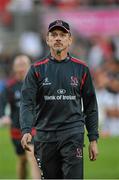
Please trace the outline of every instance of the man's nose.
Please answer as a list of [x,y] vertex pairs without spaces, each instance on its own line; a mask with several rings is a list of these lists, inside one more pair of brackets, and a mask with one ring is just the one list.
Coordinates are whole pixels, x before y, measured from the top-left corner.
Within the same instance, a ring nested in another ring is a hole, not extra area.
[[61,36],[59,35],[57,35],[56,38],[56,40],[61,40]]

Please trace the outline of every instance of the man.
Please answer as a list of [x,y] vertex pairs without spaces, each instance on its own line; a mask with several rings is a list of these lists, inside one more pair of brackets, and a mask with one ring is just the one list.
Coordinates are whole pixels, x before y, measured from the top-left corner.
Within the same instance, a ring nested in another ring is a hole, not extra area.
[[[37,131],[37,135],[35,139],[35,156],[38,163],[41,163],[41,167],[43,172],[44,178],[49,179],[76,179],[74,178],[83,179],[83,155],[84,133],[84,124],[86,126],[90,143],[89,146],[89,156],[92,161],[96,160],[98,152],[97,144],[98,134],[98,120],[97,103],[94,89],[89,71],[87,65],[83,62],[70,56],[68,52],[68,49],[72,42],[72,38],[69,25],[65,22],[61,20],[56,20],[49,25],[46,41],[50,49],[50,55],[46,58],[33,64],[28,73],[23,84],[22,91],[20,113],[20,122],[23,135],[21,142],[24,149],[30,150],[29,144],[32,138],[31,131],[32,125],[35,125]],[[36,112],[34,117],[33,113],[35,108]],[[82,101],[83,103],[83,112],[82,109]]]
[[[28,160],[30,167],[31,165],[31,175],[33,179],[38,178],[40,178],[39,168],[38,167],[36,161],[34,157],[34,152],[33,145],[31,145],[31,152],[25,152],[21,145],[21,139],[22,135],[20,130],[19,117],[20,98],[22,82],[29,68],[31,63],[30,61],[31,61],[29,57],[23,54],[18,54],[14,59],[13,65],[14,77],[7,83],[7,87],[6,88],[1,95],[0,100],[0,115],[1,119],[0,120],[1,124],[6,125],[11,124],[10,133],[11,137],[16,153],[18,157],[17,168],[17,174],[19,179],[25,179],[27,176],[27,170],[26,168],[27,162]],[[6,105],[9,104],[11,113],[10,114],[10,118],[8,115],[7,117],[5,113]],[[32,135],[34,135],[34,130],[32,130]]]

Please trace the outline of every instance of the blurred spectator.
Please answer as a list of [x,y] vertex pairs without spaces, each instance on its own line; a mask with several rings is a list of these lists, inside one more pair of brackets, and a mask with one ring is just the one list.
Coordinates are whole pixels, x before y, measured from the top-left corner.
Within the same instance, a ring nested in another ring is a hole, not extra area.
[[110,60],[110,57],[112,57],[112,45],[110,39],[98,36],[95,36],[91,38],[91,46],[88,56],[89,65],[91,69],[95,69],[103,63],[103,61],[105,61],[106,59],[106,61]]
[[108,136],[119,136],[119,61],[114,57],[109,61],[107,61],[96,71],[94,76],[95,84],[97,88],[97,94],[98,100],[100,107],[100,115],[102,112],[103,116],[100,117],[103,118],[103,122],[101,118],[101,134],[103,137]]
[[[18,54],[20,55],[15,56],[13,64],[13,68],[14,74],[13,78],[8,81],[6,87],[2,92],[0,96],[0,124],[3,125],[10,125],[10,135],[12,143],[13,143],[15,152],[18,158],[17,165],[17,175],[19,179],[26,179],[27,175],[27,163],[28,161],[31,169],[31,172],[30,172],[33,179],[40,179],[40,175],[38,166],[34,157],[34,150],[33,141],[30,146],[31,146],[32,151],[30,152],[25,152],[21,145],[21,140],[22,134],[20,130],[19,117],[20,97],[21,92],[22,82],[30,66],[30,58],[27,56],[23,54]],[[9,114],[10,112],[9,117],[5,110],[8,104],[10,108]],[[32,135],[33,137],[34,135],[34,130],[33,128]]]

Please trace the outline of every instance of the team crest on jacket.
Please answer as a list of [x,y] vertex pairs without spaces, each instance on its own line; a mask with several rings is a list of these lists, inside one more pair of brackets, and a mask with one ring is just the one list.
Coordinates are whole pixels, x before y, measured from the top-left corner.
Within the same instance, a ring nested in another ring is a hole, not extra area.
[[69,83],[73,86],[78,86],[78,78],[75,76],[71,76],[71,83]]
[[76,151],[76,157],[78,158],[82,158],[83,156],[82,149],[81,148],[77,148]]

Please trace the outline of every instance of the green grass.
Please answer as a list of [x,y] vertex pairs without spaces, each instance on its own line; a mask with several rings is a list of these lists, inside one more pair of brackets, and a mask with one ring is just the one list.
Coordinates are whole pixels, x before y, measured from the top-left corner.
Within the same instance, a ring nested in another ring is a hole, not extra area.
[[9,130],[6,128],[0,128],[0,178],[3,179],[11,179],[16,178],[16,163],[17,157],[15,155],[14,151],[9,135]]
[[[100,137],[99,144],[99,156],[96,162],[91,162],[88,157],[88,142],[86,137],[86,143],[85,141],[86,146],[84,149],[84,153],[85,157],[84,161],[85,171],[85,178],[88,179],[119,179],[119,137],[114,137],[116,138],[111,138],[101,139]],[[9,132],[7,128],[1,128],[0,131],[0,179],[14,179],[17,177],[16,174],[16,164],[17,158],[15,155],[13,147],[9,136]]]
[[94,162],[90,161],[88,158],[88,143],[86,143],[87,145],[85,146],[87,146],[84,151],[85,155],[85,162],[84,160],[85,166],[85,178],[92,179],[119,179],[119,137],[112,137],[114,138],[109,138],[101,139],[101,137],[98,143],[99,149],[99,155],[96,161]]

